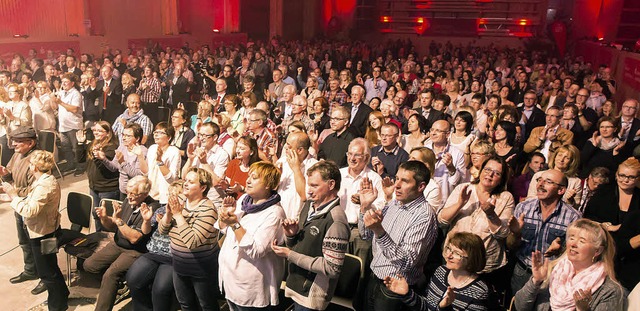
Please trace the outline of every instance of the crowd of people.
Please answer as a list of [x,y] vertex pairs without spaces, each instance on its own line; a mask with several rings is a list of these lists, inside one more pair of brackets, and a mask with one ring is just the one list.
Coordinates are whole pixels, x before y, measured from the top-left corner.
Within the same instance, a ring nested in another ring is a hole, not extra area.
[[[365,270],[353,305],[359,310],[495,310],[513,305],[519,310],[619,310],[640,280],[640,124],[638,99],[615,102],[616,85],[607,66],[585,63],[579,58],[555,58],[542,51],[432,43],[426,51],[418,51],[408,40],[369,45],[362,42],[283,42],[276,39],[236,46],[163,48],[156,44],[137,51],[108,51],[101,55],[62,53],[15,55],[7,68],[0,68],[0,129],[2,189],[11,197],[25,269],[10,283],[41,279],[33,294],[48,291],[48,310],[66,310],[69,293],[55,258],[55,237],[60,233],[60,188],[55,177],[72,173],[88,179],[95,230],[115,232],[114,238],[79,265],[87,272],[103,275],[95,310],[111,310],[127,286],[136,310],[170,310],[174,298],[183,310],[219,310],[218,299],[225,299],[231,310],[269,310],[279,305],[280,282],[287,281],[283,294],[293,300],[295,310],[324,310],[331,302],[347,253],[359,257]],[[53,131],[58,139],[57,155],[38,149],[38,136]],[[117,200],[110,214],[102,200]],[[58,163],[61,174],[50,171]]]

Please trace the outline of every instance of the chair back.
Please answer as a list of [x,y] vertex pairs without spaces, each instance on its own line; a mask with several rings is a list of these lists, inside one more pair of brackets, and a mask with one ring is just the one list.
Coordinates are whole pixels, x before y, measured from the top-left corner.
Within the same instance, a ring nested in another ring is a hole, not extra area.
[[122,201],[120,201],[112,199],[101,199],[100,204],[100,206],[103,206],[103,202],[106,209],[106,211],[108,216],[112,216],[113,212],[113,203],[116,202],[122,205]]
[[184,107],[187,112],[187,118],[189,118],[193,115],[197,114],[198,102],[192,101],[188,101],[183,103]]
[[[169,107],[163,106],[159,106],[158,109],[159,110],[158,113],[159,118],[157,118],[161,121],[164,121],[171,122],[170,120],[171,114],[171,110]],[[187,119],[189,116],[190,115],[186,115]]]
[[67,211],[68,217],[71,223],[71,230],[80,232],[84,228],[89,228],[91,220],[91,211],[93,204],[93,199],[90,195],[82,193],[76,192],[69,192],[67,199]]
[[38,144],[40,148],[40,149],[53,153],[54,151],[55,142],[56,138],[56,134],[54,132],[50,131],[43,130],[38,133]]
[[349,254],[345,254],[344,262],[341,271],[340,276],[337,283],[335,292],[334,296],[345,298],[352,298],[355,296],[361,276],[363,268],[363,264],[360,258],[356,256]]

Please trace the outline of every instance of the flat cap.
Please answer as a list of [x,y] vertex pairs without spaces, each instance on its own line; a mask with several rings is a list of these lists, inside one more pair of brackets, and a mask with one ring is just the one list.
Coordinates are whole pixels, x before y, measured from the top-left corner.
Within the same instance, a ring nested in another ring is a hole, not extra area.
[[24,126],[20,126],[11,132],[9,136],[13,139],[24,138],[29,138],[34,139],[38,136],[36,136],[36,131],[31,127]]

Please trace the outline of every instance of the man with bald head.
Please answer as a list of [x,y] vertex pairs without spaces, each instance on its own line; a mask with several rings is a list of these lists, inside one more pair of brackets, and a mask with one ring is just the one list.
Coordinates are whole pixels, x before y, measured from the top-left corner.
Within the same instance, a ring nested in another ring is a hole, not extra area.
[[623,104],[621,108],[620,127],[619,138],[626,143],[625,144],[620,152],[621,154],[621,158],[625,159],[631,156],[634,150],[640,143],[640,120],[636,116],[640,107],[640,103],[634,99],[627,99]]
[[450,146],[449,137],[451,126],[449,122],[445,120],[439,120],[434,122],[430,130],[430,140],[424,145],[433,151],[436,156],[436,162],[434,170],[432,173],[433,178],[441,189],[442,201],[445,202],[451,192],[462,180],[467,173],[464,156],[464,154],[456,148]]
[[306,133],[301,132],[290,133],[287,138],[282,151],[283,155],[276,163],[276,166],[281,167],[282,174],[277,192],[281,197],[281,204],[288,218],[298,219],[302,201],[306,201],[306,180],[305,176],[308,169],[314,164],[318,162],[315,158],[310,155],[308,150],[311,145],[310,139]]
[[568,179],[560,170],[548,170],[542,173],[537,183],[536,197],[522,202],[517,205],[509,225],[511,232],[508,237],[507,242],[508,247],[515,251],[517,259],[510,285],[514,294],[527,283],[531,277],[531,252],[539,251],[551,260],[560,254],[564,241],[567,228],[571,223],[581,217],[580,213],[569,204],[561,200],[568,186]]

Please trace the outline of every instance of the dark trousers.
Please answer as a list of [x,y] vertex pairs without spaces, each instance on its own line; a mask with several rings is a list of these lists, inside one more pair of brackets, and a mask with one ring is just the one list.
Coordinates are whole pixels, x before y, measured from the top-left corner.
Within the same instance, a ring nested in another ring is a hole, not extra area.
[[208,311],[212,310],[219,311],[219,306],[217,301],[216,284],[213,275],[200,278],[187,276],[182,276],[173,271],[173,281],[177,299],[180,304],[183,311],[188,311],[197,310]]
[[251,307],[247,307],[239,306],[228,300],[227,299],[227,303],[230,311],[269,311],[273,309],[271,306],[263,307],[264,308]]
[[152,310],[156,311],[165,310],[171,310],[174,295],[173,280],[173,269],[171,263],[162,263],[145,254],[138,258],[129,269],[126,276],[127,283],[130,289],[134,310],[139,311]]
[[149,102],[142,102],[141,108],[142,106],[143,112],[147,117],[148,117],[153,124],[155,126],[158,122],[163,121],[168,121],[166,120],[159,120],[159,103],[157,102],[153,103]]
[[6,166],[14,153],[14,148],[13,150],[9,143],[7,135],[2,135],[4,136],[0,136],[0,144],[2,147],[2,156],[0,160],[0,164],[3,166]]
[[524,264],[518,261],[517,261],[515,265],[511,279],[511,287],[512,293],[514,297],[518,290],[520,290],[532,276],[531,270],[524,266]]
[[55,232],[39,238],[31,239],[30,243],[38,276],[47,288],[48,296],[48,309],[52,311],[56,310],[67,310],[68,306],[68,301],[69,291],[67,287],[62,273],[58,265],[56,253],[48,254],[42,254],[41,247],[41,240],[53,237],[55,236],[56,232]]
[[[92,214],[94,219],[96,231],[102,231],[103,227],[100,220],[95,211],[95,207],[100,206],[100,201],[103,199],[107,199],[120,200],[120,190],[110,191],[96,191],[90,188],[90,195],[92,196],[93,200],[94,207],[92,209]],[[107,215],[110,216],[112,215]]]
[[23,220],[23,217],[18,214],[14,212],[15,217],[16,221],[16,226],[18,237],[19,244],[22,250],[23,254],[23,258],[24,266],[23,270],[26,274],[34,276],[37,275],[36,266],[34,255],[29,235]]
[[123,280],[126,273],[129,268],[133,263],[141,254],[140,252],[119,247],[114,241],[110,241],[104,248],[91,256],[85,261],[83,266],[85,271],[98,274],[106,269],[103,275],[95,310],[103,310],[107,311],[112,310],[116,298],[118,281]]
[[59,154],[63,159],[67,161],[64,168],[62,169],[63,171],[74,170],[76,169],[76,157],[78,150],[78,143],[77,139],[76,134],[78,130],[72,130],[65,132],[60,132],[59,135],[60,143]]
[[[367,288],[365,294],[365,310],[372,311],[382,311],[405,310],[409,310],[402,301],[403,296],[394,293],[386,288],[383,281],[377,278],[374,273],[371,273],[368,279]],[[414,287],[409,287],[414,289]]]

